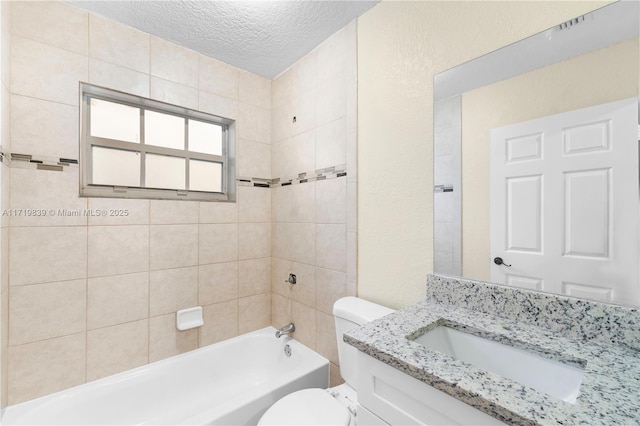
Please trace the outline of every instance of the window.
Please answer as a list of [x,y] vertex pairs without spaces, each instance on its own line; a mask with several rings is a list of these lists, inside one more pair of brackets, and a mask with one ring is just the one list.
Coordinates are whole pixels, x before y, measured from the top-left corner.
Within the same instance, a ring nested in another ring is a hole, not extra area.
[[169,199],[235,201],[235,124],[232,120],[116,91],[81,83],[81,143],[80,156],[81,178],[80,196],[101,197]]

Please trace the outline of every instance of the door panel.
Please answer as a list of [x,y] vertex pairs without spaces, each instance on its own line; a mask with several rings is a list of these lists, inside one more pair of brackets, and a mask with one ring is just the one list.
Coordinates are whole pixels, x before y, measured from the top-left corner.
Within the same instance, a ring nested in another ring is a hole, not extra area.
[[605,258],[609,257],[610,237],[611,224],[610,219],[611,202],[610,197],[610,175],[611,169],[604,169],[564,173],[565,190],[564,195],[564,222],[565,234],[563,255],[587,256]]
[[[638,161],[638,100],[633,98],[546,117],[495,129],[491,132],[491,260],[491,280],[509,285],[626,304],[640,305],[639,271],[640,211]],[[493,257],[500,257],[512,267],[492,264]]]

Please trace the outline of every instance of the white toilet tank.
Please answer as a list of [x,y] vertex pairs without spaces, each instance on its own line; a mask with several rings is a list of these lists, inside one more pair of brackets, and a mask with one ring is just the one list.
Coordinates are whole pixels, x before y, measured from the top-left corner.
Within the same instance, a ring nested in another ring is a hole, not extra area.
[[355,327],[361,326],[366,323],[394,312],[392,309],[355,297],[345,297],[336,301],[333,307],[333,312],[335,320],[336,334],[341,376],[349,386],[356,390],[357,380],[357,366],[356,362],[357,354],[357,350],[343,341],[343,333]]

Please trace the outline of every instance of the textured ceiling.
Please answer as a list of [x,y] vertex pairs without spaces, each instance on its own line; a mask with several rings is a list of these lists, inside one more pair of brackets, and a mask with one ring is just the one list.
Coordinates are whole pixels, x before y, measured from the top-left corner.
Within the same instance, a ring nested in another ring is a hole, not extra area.
[[278,1],[265,0],[257,1],[166,0],[124,0],[100,1],[68,0],[75,6],[128,25],[153,35],[176,43],[235,66],[268,78],[273,78],[293,64],[345,25],[375,5],[379,1],[304,1],[300,0]]

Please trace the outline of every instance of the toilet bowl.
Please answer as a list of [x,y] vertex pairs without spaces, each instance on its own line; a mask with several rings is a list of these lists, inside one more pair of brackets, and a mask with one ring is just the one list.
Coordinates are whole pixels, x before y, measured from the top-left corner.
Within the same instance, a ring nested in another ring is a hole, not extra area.
[[270,407],[259,420],[258,425],[356,425],[356,420],[355,416],[357,403],[357,349],[343,342],[343,332],[394,312],[392,309],[354,297],[345,297],[335,302],[333,309],[334,314],[340,371],[345,383],[335,387],[327,389],[312,388],[294,392],[282,398]]

